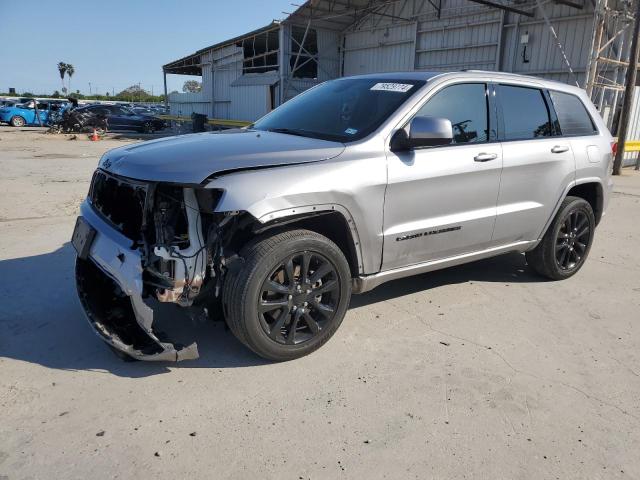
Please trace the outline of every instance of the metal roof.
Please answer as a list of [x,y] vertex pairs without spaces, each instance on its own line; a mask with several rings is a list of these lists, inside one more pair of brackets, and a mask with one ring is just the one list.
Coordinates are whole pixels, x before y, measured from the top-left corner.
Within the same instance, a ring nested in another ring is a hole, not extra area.
[[263,27],[201,49],[192,54],[186,56],[180,59],[171,62],[163,66],[163,71],[166,73],[186,74],[195,75],[201,75],[201,54],[211,50],[217,49],[234,44],[246,38],[252,37],[279,28],[280,22],[275,20]]

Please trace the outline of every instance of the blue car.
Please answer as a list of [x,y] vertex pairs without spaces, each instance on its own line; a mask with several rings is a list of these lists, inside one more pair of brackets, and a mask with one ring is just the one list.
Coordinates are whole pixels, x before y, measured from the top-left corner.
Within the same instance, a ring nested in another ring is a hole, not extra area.
[[65,108],[65,104],[58,102],[50,102],[38,101],[37,106],[38,112],[41,122],[41,124],[36,116],[36,100],[31,100],[27,102],[10,106],[5,106],[0,108],[0,122],[8,123],[12,126],[17,127],[22,127],[28,125],[47,125],[50,117],[55,112],[60,112]]

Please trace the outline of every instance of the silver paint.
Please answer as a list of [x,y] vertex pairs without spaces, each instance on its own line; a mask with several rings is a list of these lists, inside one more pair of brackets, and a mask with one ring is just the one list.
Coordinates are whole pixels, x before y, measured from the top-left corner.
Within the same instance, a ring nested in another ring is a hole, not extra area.
[[[460,72],[443,74],[409,72],[368,76],[377,79],[411,79],[429,81],[369,137],[347,145],[275,133],[242,130],[219,134],[206,133],[154,141],[113,150],[105,155],[100,164],[116,174],[142,180],[197,184],[223,191],[216,212],[247,212],[262,223],[306,213],[335,210],[345,217],[356,247],[359,277],[354,280],[354,292],[364,292],[387,281],[513,251],[523,252],[536,247],[568,191],[577,184],[595,182],[602,186],[605,209],[612,186],[610,171],[612,137],[584,91],[568,85],[530,77],[492,72]],[[430,97],[446,86],[467,81],[510,83],[571,93],[581,97],[601,133],[585,137],[545,138],[523,141],[452,145],[393,153],[388,146],[394,133],[405,126]],[[131,297],[140,324],[150,329],[152,314],[141,305],[141,266],[135,252],[127,250],[124,265],[114,265],[118,242],[103,240],[114,230],[102,222],[85,202],[81,212],[99,232],[91,252],[92,258],[121,284]]]

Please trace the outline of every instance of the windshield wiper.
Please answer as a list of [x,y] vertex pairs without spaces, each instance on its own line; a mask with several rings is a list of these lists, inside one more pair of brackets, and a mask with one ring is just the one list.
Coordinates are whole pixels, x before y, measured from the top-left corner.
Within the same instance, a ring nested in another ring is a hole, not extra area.
[[270,132],[280,133],[298,136],[304,137],[308,137],[312,136],[312,132],[307,132],[303,130],[290,129],[286,128],[272,128],[266,130]]

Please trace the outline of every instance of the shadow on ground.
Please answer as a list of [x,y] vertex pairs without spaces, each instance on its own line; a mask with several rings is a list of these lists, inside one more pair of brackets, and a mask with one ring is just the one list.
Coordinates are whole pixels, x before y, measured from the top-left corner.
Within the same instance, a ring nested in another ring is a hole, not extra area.
[[[170,319],[180,329],[179,335],[197,339],[201,357],[197,360],[183,363],[150,363],[142,362],[126,363],[116,357],[90,328],[83,314],[75,290],[73,268],[75,253],[68,242],[55,252],[36,256],[0,261],[0,290],[4,297],[0,311],[0,356],[42,365],[52,369],[75,370],[99,370],[125,377],[143,377],[169,372],[169,367],[196,368],[232,368],[264,365],[268,363],[249,351],[226,330],[223,322],[213,322],[198,318],[191,318],[181,309],[172,305],[161,315],[169,315]],[[540,280],[527,270],[523,255],[513,254],[388,283],[369,293],[352,297],[351,308],[360,307],[448,284],[472,281],[495,282],[530,282]]]

